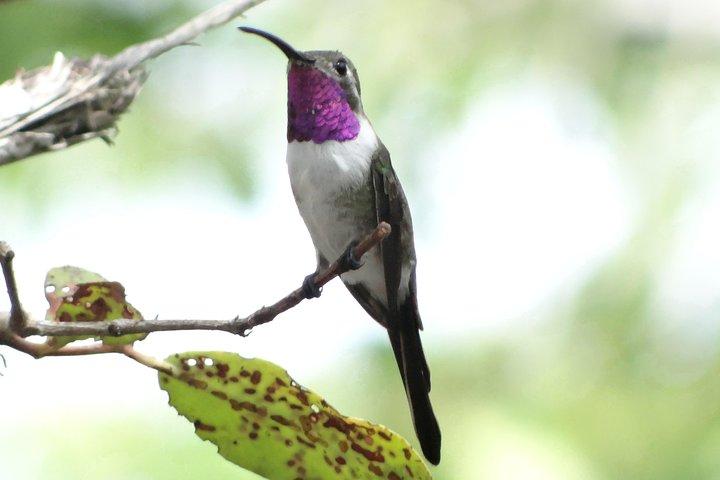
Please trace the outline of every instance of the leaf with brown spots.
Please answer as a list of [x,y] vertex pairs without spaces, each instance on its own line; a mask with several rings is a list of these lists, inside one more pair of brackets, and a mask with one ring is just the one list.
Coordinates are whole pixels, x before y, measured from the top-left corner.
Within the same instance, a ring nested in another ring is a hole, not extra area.
[[[76,267],[66,266],[52,269],[46,274],[45,287],[46,296],[49,306],[45,319],[62,322],[101,321],[119,319],[131,319],[142,320],[142,315],[129,303],[125,299],[124,287],[120,283],[108,281],[98,274]],[[132,334],[118,337],[101,337],[104,344],[130,344],[146,337],[146,334]],[[59,348],[73,341],[91,338],[86,336],[49,337],[47,343],[55,348]]]
[[342,415],[317,394],[296,383],[281,367],[261,359],[246,359],[234,353],[220,352],[189,352],[170,356],[165,361],[177,367],[179,375],[159,374],[160,387],[168,392],[171,405],[194,425],[197,436],[215,444],[223,457],[240,466],[272,480],[304,478],[323,479],[402,479],[425,480],[432,477],[422,460],[405,439],[385,427]]

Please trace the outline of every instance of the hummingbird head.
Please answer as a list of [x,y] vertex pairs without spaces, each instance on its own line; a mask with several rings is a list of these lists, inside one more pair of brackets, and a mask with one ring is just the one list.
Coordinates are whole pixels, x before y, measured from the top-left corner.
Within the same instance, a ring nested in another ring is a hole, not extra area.
[[249,27],[238,27],[243,31],[261,36],[277,46],[288,57],[288,122],[287,137],[288,141],[312,141],[316,143],[322,143],[329,140],[342,141],[351,140],[357,137],[360,127],[359,118],[364,115],[360,94],[360,84],[356,69],[350,60],[338,51],[312,51],[300,52],[278,37],[267,32]]

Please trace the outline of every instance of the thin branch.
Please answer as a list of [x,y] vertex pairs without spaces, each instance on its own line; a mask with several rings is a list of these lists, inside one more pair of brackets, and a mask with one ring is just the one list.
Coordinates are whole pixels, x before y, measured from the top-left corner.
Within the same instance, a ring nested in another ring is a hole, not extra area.
[[132,345],[122,345],[119,352],[141,364],[172,376],[176,376],[180,374],[180,372],[175,366],[148,355],[146,355],[133,348]]
[[[56,54],[53,64],[28,72],[21,72],[12,80],[0,85],[0,98],[13,98],[15,102],[0,102],[0,166],[44,151],[61,149],[91,138],[99,137],[109,141],[115,133],[115,122],[134,100],[147,76],[142,63],[178,46],[187,44],[204,32],[226,23],[264,0],[230,0],[202,13],[165,36],[128,47],[112,58],[97,54],[88,60],[78,59],[67,60],[61,53]],[[25,99],[25,103],[18,108],[18,98]],[[2,109],[6,105],[12,105],[9,111]]]
[[234,0],[219,5],[199,15],[182,25],[166,36],[129,47],[110,59],[109,64],[110,69],[115,71],[129,69],[149,59],[155,58],[168,51],[178,46],[187,44],[199,35],[213,28],[224,24],[251,8],[266,0],[246,0],[240,1]]
[[13,331],[22,331],[26,326],[27,318],[22,308],[19,297],[16,280],[13,272],[12,261],[14,258],[14,252],[6,242],[0,241],[0,267],[2,270],[11,306],[9,321],[9,328]]
[[[254,327],[271,321],[279,314],[295,306],[305,299],[302,288],[298,288],[276,303],[268,307],[264,307],[242,320],[242,329],[233,331],[244,336]],[[384,240],[391,232],[391,228],[389,224],[381,221],[377,228],[357,244],[353,251],[354,258],[359,259],[369,250]],[[320,288],[336,277],[347,271],[348,269],[341,257],[330,265],[328,268],[316,274],[314,281],[315,287]]]
[[[164,320],[152,319],[140,321],[121,319],[99,322],[73,322],[29,321],[24,330],[15,332],[22,336],[36,335],[43,336],[120,336],[129,334],[184,330],[217,330],[245,336],[256,326],[272,321],[275,317],[300,303],[304,298],[302,287],[298,288],[270,306],[263,307],[245,318],[236,317],[228,320]],[[377,245],[391,233],[391,226],[382,221],[371,233],[358,244],[353,251],[355,258],[360,258],[372,248]],[[314,281],[316,287],[320,288],[336,277],[348,270],[339,259],[316,275]],[[70,347],[64,347],[53,354],[62,355],[63,350]],[[85,353],[67,353],[68,355]],[[106,353],[104,352],[89,352],[93,353]]]
[[37,359],[49,356],[79,356],[112,353],[117,353],[122,354],[144,365],[159,371],[172,375],[177,373],[175,367],[167,363],[144,354],[136,350],[130,345],[108,345],[101,343],[97,343],[86,345],[67,345],[59,349],[54,348],[44,343],[37,343],[31,342],[15,334],[10,334],[0,338],[7,345],[17,350],[27,354]]

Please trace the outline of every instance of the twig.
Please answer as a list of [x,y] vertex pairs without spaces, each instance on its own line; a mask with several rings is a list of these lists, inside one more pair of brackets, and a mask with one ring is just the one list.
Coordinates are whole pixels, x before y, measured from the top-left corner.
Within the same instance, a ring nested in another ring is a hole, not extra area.
[[229,0],[195,17],[165,36],[128,47],[112,58],[97,54],[88,60],[76,59],[68,60],[58,53],[52,65],[17,75],[15,79],[0,85],[0,97],[29,98],[20,111],[2,111],[3,105],[0,101],[0,166],[44,151],[61,149],[91,138],[100,137],[108,141],[115,133],[115,122],[135,98],[147,76],[141,63],[158,56],[178,46],[187,44],[200,34],[225,23],[265,0]]
[[161,372],[174,376],[179,375],[179,370],[172,365],[140,352],[136,350],[130,345],[122,345],[119,352],[143,365],[147,366]]
[[131,68],[146,60],[154,58],[178,46],[187,44],[197,36],[215,27],[222,25],[256,5],[266,0],[245,0],[241,1],[233,0],[219,5],[199,15],[182,25],[166,36],[126,48],[110,60],[109,65],[111,70],[117,71]]
[[135,350],[131,345],[108,345],[100,343],[96,343],[87,345],[67,345],[59,349],[54,348],[44,343],[37,343],[31,342],[15,334],[10,334],[0,338],[7,345],[17,350],[27,354],[37,359],[49,356],[75,356],[90,355],[112,353],[120,353],[146,366],[165,373],[172,374],[176,373],[176,369],[171,365]]
[[[36,335],[43,336],[120,336],[128,334],[183,330],[217,330],[245,336],[256,326],[272,321],[275,317],[300,303],[304,298],[302,288],[298,288],[274,304],[262,308],[245,318],[236,317],[229,320],[164,320],[152,319],[140,321],[123,319],[118,319],[102,322],[75,322],[29,321],[23,330],[14,332],[22,336]],[[392,230],[389,224],[382,222],[373,231],[356,246],[353,253],[355,258],[359,258],[387,237]],[[318,289],[348,270],[338,260],[316,275],[314,282]],[[70,355],[107,352],[63,353],[65,349],[72,347],[71,345],[55,351],[54,355]],[[74,352],[85,352],[79,349]],[[45,356],[48,351],[42,351]],[[28,347],[24,343],[21,347]]]
[[25,327],[27,322],[27,318],[22,308],[19,297],[16,280],[13,272],[12,261],[14,257],[14,252],[6,242],[0,241],[0,266],[2,270],[11,306],[9,321],[9,327],[13,332],[22,331]]
[[[295,306],[305,299],[302,288],[298,288],[276,303],[268,307],[264,307],[244,319],[238,321],[243,323],[239,328],[232,332],[245,336],[254,327],[271,321],[279,314]],[[385,222],[381,222],[374,231],[357,244],[353,252],[355,258],[360,259],[365,253],[385,239],[391,232],[391,228],[389,224]],[[317,288],[320,288],[336,277],[349,270],[347,266],[343,267],[344,263],[339,259],[334,262],[326,269],[318,273],[314,279],[314,283]]]

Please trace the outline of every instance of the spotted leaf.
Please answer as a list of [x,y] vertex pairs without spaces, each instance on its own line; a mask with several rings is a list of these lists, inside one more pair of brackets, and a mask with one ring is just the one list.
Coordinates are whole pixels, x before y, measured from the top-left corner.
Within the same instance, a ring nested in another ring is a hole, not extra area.
[[419,456],[404,438],[382,426],[342,415],[317,394],[299,385],[281,367],[261,359],[246,359],[234,353],[218,352],[189,352],[170,356],[165,361],[177,367],[178,374],[159,373],[160,387],[168,392],[171,405],[194,425],[197,436],[215,444],[223,457],[240,466],[272,480],[297,479],[411,479],[415,480],[430,479],[430,473]]
[[[142,320],[141,314],[130,304],[126,301],[124,288],[121,283],[108,281],[98,274],[75,267],[67,266],[53,269],[48,272],[45,282],[46,297],[49,304],[46,319],[61,322],[79,322],[112,320],[120,318]],[[131,334],[118,337],[101,337],[104,344],[129,344],[145,338],[146,334]],[[47,343],[55,348],[59,348],[73,341],[90,338],[86,336],[63,336],[49,338]]]
[[108,280],[98,274],[75,266],[65,266],[54,268],[48,271],[44,282],[46,298],[50,305],[46,319],[50,320],[54,319],[55,312],[61,303],[63,298],[71,296],[79,283],[103,282]]

